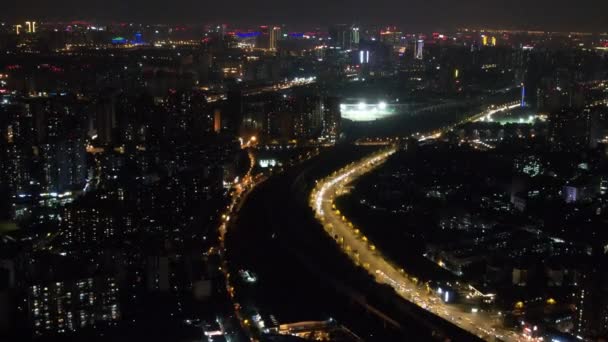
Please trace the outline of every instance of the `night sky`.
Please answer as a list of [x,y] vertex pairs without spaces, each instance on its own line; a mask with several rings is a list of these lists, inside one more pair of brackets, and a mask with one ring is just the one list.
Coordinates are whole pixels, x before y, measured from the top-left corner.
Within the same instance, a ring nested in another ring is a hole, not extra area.
[[243,24],[258,23],[282,23],[298,25],[358,22],[366,24],[385,23],[397,24],[409,29],[434,29],[467,26],[486,26],[512,28],[608,31],[608,0],[400,0],[230,0],[97,0],[93,1],[75,0],[4,0],[9,2],[0,15],[4,20],[47,19],[91,19],[161,23],[199,23],[213,20]]

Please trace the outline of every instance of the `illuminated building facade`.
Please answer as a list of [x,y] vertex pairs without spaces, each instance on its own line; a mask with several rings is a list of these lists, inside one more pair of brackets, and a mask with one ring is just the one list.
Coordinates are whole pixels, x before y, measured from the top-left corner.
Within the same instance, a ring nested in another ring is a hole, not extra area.
[[25,22],[26,26],[27,33],[36,33],[36,24],[38,24],[34,21],[27,21]]
[[275,26],[270,30],[269,35],[269,49],[272,50],[276,50],[278,45],[278,41],[282,38],[282,32],[281,27]]
[[360,41],[360,29],[358,26],[354,25],[352,26],[351,27],[351,42],[354,46],[358,46],[358,45]]
[[584,336],[604,336],[608,331],[608,285],[607,256],[602,247],[597,247],[593,249],[598,251],[592,257],[595,259],[588,265],[583,277],[581,285],[575,294],[576,316],[574,331],[577,335]]
[[27,302],[29,319],[34,336],[64,334],[86,328],[94,327],[99,324],[113,325],[121,318],[119,302],[119,289],[114,277],[101,277],[79,279],[74,281],[62,281],[33,285],[28,288]]
[[359,53],[359,64],[369,64],[370,60],[370,51],[368,50],[360,50]]
[[400,46],[401,44],[401,39],[403,34],[395,28],[394,27],[392,28],[388,28],[385,30],[381,32],[381,41],[394,47]]
[[424,58],[424,40],[420,39],[418,39],[415,44],[414,55],[416,60],[423,60]]
[[339,48],[345,50],[349,50],[355,48],[359,44],[360,40],[360,28],[353,25],[348,25],[341,24],[330,27],[329,32],[330,37],[331,41],[331,46]]
[[[26,21],[25,23],[25,27],[26,33],[31,34],[36,33],[37,27],[37,22],[35,21]],[[20,35],[22,31],[24,26],[20,24],[17,24],[13,27],[15,27],[15,34]]]
[[213,124],[214,132],[216,133],[220,133],[222,127],[221,116],[221,110],[219,109],[215,109],[214,112],[214,119]]
[[86,157],[85,142],[83,138],[69,138],[57,143],[49,143],[41,145],[41,149],[43,161],[43,188],[45,192],[52,193],[62,193],[71,190],[81,190],[85,184],[87,173]]
[[252,35],[256,38],[256,47],[258,48],[272,50],[276,50],[279,42],[282,38],[282,28],[279,26],[270,26],[264,25],[259,28],[260,32],[247,33],[241,34],[240,37],[247,38],[247,36]]
[[315,139],[320,135],[322,128],[323,117],[322,102],[320,96],[301,96],[296,99],[294,123],[294,132],[295,138],[304,140]]
[[514,168],[516,172],[529,175],[531,177],[537,176],[543,172],[543,167],[539,158],[533,155],[526,156],[522,156],[514,159]]
[[322,138],[323,138],[332,143],[335,143],[338,139],[340,135],[341,131],[341,118],[340,103],[340,99],[336,97],[329,97],[325,99],[323,106],[323,125]]

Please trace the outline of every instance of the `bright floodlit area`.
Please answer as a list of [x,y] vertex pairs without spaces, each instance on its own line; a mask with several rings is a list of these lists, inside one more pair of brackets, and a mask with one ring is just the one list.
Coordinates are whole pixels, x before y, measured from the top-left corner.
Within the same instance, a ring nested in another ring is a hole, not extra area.
[[385,118],[396,114],[396,104],[391,104],[384,101],[369,101],[361,100],[354,103],[341,103],[340,105],[341,115],[343,119],[360,122],[367,121],[373,121]]

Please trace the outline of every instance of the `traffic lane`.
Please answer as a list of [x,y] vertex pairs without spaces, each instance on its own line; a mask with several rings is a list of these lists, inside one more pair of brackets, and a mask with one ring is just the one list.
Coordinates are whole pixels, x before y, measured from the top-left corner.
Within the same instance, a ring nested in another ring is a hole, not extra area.
[[[415,303],[440,316],[448,316],[452,322],[458,321],[457,325],[468,327],[469,330],[486,334],[491,330],[481,328],[477,325],[491,325],[491,321],[480,315],[471,314],[446,305],[439,305],[432,303],[432,296],[423,291],[421,292],[406,278],[396,269],[374,252],[368,249],[369,245],[352,234],[351,228],[337,216],[333,215],[329,215],[331,221],[337,233],[344,238],[344,246],[350,246],[350,252],[358,251],[359,255],[359,263],[364,264],[369,264],[368,268],[377,270],[381,270],[392,279],[399,279],[400,286],[407,288],[421,299],[415,300],[412,295],[408,297],[401,293],[399,294],[407,300],[414,300]],[[325,208],[326,212],[331,212],[331,200],[325,201]],[[377,276],[377,280],[388,285],[394,285]]]
[[[416,294],[408,296],[402,293],[402,291],[396,291],[405,299],[411,301],[424,308],[442,317],[448,316],[449,320],[459,325],[477,333],[487,334],[488,330],[485,331],[477,326],[481,324],[486,325],[491,323],[487,320],[483,319],[479,316],[475,316],[467,317],[471,315],[452,308],[444,309],[445,314],[441,312],[442,306],[436,306],[432,301],[432,297],[423,292],[421,294],[416,287],[403,278],[400,285]],[[383,270],[386,274],[390,274],[389,278],[396,279],[403,277],[397,270],[390,266],[386,261],[377,259],[371,250],[366,252],[367,244],[346,234],[347,226],[341,224],[341,220],[335,219],[332,221],[335,227],[343,227],[337,232],[345,237],[344,242],[345,246],[351,246],[350,252],[358,251],[359,255],[359,264],[368,264],[367,269]],[[394,286],[394,284],[387,282],[381,277],[376,277],[379,282]],[[463,316],[467,316],[466,320],[461,319]],[[414,299],[416,295],[420,299]]]
[[[321,197],[321,201],[324,213],[329,213],[324,216],[333,226],[333,231],[343,238],[343,244],[351,248],[344,247],[348,253],[356,250],[359,254],[358,261],[361,264],[367,264],[368,268],[382,270],[393,279],[400,279],[401,284],[408,284],[409,280],[402,275],[391,265],[384,259],[372,251],[367,249],[369,245],[352,232],[350,227],[337,215],[332,211],[332,202],[331,198],[325,198],[325,194],[335,193],[348,183],[348,177],[356,177],[368,171],[372,166],[369,165],[371,160],[378,161],[377,157],[363,162],[364,165],[347,170],[335,179],[342,178],[336,182],[329,181],[330,186],[323,188],[325,189],[316,195]],[[424,301],[416,300],[415,303],[422,306],[429,311],[434,313],[441,317],[447,315],[449,319],[461,327],[465,327],[470,331],[475,332],[479,336],[487,338],[499,335],[510,340],[510,331],[504,331],[494,328],[490,318],[485,318],[481,315],[468,313],[446,305],[430,304],[428,294],[419,293],[413,286],[411,291],[416,291],[417,296],[426,298]],[[490,328],[481,328],[480,325],[490,326]],[[407,300],[412,299],[399,294]],[[381,282],[387,283],[381,279],[376,278]],[[456,319],[454,315],[458,315]]]

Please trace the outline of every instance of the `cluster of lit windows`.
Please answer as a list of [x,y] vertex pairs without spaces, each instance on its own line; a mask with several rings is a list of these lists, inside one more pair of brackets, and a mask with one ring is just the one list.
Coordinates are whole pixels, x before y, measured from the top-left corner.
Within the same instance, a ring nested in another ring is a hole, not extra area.
[[120,311],[118,303],[118,289],[113,277],[96,279],[89,278],[74,282],[58,282],[45,285],[34,285],[29,288],[29,294],[28,298],[30,319],[32,323],[34,334],[39,336],[48,333],[63,333],[95,325],[95,322],[99,320],[114,321],[120,319]]

